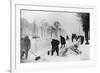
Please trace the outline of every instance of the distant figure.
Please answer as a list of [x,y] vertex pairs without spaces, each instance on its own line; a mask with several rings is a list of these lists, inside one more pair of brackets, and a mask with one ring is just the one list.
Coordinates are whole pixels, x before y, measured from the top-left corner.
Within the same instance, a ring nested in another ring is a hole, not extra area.
[[76,34],[72,34],[72,43],[74,39],[77,40],[77,35]]
[[50,55],[50,51],[48,49],[47,55]]
[[51,44],[52,46],[51,55],[53,55],[56,50],[57,56],[59,56],[59,40],[53,39],[52,38]]
[[78,37],[77,35],[77,40],[79,40],[79,38],[82,45],[84,42],[84,36],[80,35]]
[[67,40],[69,40],[69,36],[67,34],[66,39]]
[[28,36],[25,36],[25,38],[21,38],[21,60],[25,54],[25,56],[26,60],[28,56],[28,52],[30,48],[31,44],[31,42]]
[[60,36],[61,46],[61,48],[64,48],[66,43],[66,41],[64,37],[62,36]]

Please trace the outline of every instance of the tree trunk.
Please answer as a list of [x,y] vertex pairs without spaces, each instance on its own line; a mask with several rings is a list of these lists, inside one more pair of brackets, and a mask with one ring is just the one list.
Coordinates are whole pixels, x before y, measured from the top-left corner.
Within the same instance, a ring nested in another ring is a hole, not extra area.
[[89,44],[89,41],[87,40],[89,40],[88,36],[88,32],[85,32],[85,37],[86,43],[84,44]]
[[52,31],[51,33],[51,38],[52,36]]

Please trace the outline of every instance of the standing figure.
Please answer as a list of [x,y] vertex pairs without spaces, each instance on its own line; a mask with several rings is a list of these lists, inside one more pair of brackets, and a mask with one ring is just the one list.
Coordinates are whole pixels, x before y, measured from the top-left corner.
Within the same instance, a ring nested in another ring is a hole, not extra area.
[[72,34],[72,43],[74,39],[77,41],[77,35],[76,34]]
[[69,36],[67,34],[66,39],[67,40],[69,40]]
[[80,35],[77,37],[77,40],[79,40],[80,38],[81,46],[84,42],[84,36]]
[[52,38],[51,44],[52,46],[51,55],[53,55],[56,50],[57,56],[59,56],[59,40],[53,39]]
[[64,37],[62,36],[60,36],[61,46],[61,48],[64,48],[66,43],[66,41]]

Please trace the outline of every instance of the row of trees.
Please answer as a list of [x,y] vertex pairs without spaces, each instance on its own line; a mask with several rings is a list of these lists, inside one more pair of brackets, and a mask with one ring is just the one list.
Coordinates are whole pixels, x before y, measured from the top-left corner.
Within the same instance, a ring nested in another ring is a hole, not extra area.
[[[53,35],[54,34],[57,38],[59,35],[62,35],[63,33],[65,33],[64,29],[61,28],[61,25],[59,21],[55,21],[53,25],[51,25],[49,23],[45,21],[45,22],[41,23],[40,29],[41,29],[41,38],[43,36],[45,37],[45,34],[49,34],[52,37]],[[77,15],[81,20],[80,22],[81,22],[82,25],[83,31],[85,35],[85,39],[86,39],[86,44],[89,44],[89,41],[88,41],[90,38],[89,38],[89,32],[90,32],[90,14],[89,13],[77,13]],[[29,24],[26,19],[21,19],[21,34],[22,34],[22,32],[25,32],[23,31],[24,28],[28,28],[29,30],[34,29],[32,31],[34,35],[33,36],[38,35],[38,28],[37,28],[37,24],[34,21],[33,24]],[[28,27],[29,27],[29,28]],[[22,28],[23,28],[23,29]]]
[[[45,33],[50,35],[52,38],[53,34],[57,37],[58,37],[59,33],[60,35],[63,30],[61,27],[61,25],[59,21],[55,21],[53,25],[49,25],[47,22],[42,24],[41,29],[42,32],[41,33],[42,35],[45,34]],[[44,36],[45,36],[46,35],[44,35]]]
[[[80,21],[82,25],[83,31],[85,35],[86,44],[89,44],[89,41],[87,41],[91,38],[89,37],[90,33],[90,13],[77,13],[77,16],[82,20]],[[53,25],[50,26],[47,22],[43,24],[45,25],[43,26],[41,26],[42,29],[43,32],[43,30],[44,29],[44,31],[45,32],[41,33],[43,36],[43,33],[46,32],[51,35],[52,38],[52,34],[55,34],[56,37],[58,37],[58,33],[60,35],[64,33],[65,32],[61,27],[61,25],[59,21],[55,21]],[[46,31],[45,29],[43,28],[42,27],[44,27],[46,28]]]

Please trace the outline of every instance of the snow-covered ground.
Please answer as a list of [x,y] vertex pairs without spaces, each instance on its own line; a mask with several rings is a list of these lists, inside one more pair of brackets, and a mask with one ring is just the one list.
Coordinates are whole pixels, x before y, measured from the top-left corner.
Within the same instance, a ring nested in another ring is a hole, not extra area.
[[[26,63],[35,62],[52,62],[56,61],[54,62],[62,61],[60,62],[65,61],[75,61],[84,60],[88,60],[89,58],[89,52],[90,46],[89,45],[85,45],[85,41],[83,45],[79,45],[78,50],[82,52],[81,54],[77,55],[73,52],[74,51],[68,50],[68,53],[67,51],[66,56],[62,56],[61,53],[63,49],[60,49],[59,53],[60,51],[60,55],[58,56],[56,55],[56,51],[53,56],[49,55],[48,54],[48,50],[51,50],[51,39],[50,38],[48,39],[43,38],[45,39],[31,39],[31,49],[29,51],[28,55],[28,59],[27,60],[23,59],[22,62]],[[72,40],[67,40],[66,43],[66,48],[73,45],[74,44],[70,41]],[[39,56],[40,56],[40,59],[39,60],[35,60],[35,59],[38,55]],[[37,55],[36,57],[35,55]]]

